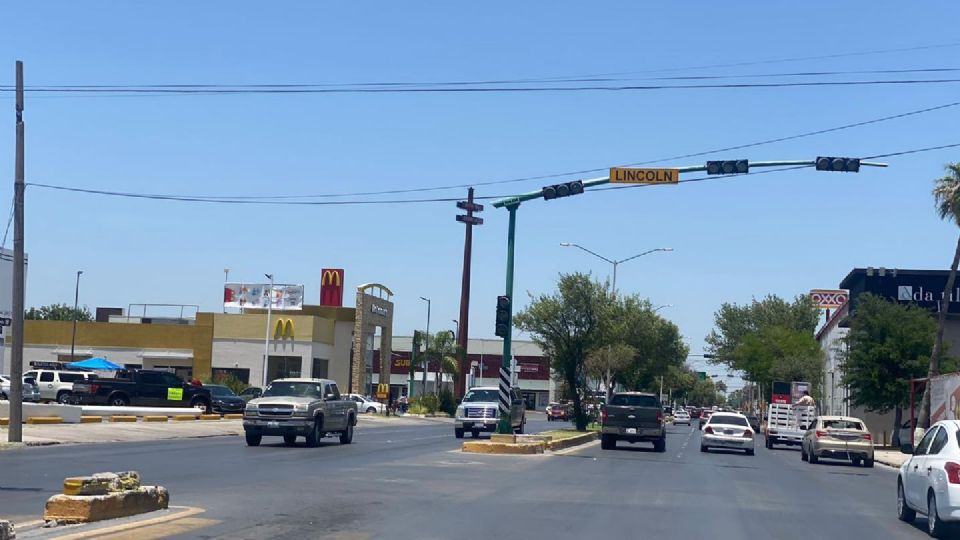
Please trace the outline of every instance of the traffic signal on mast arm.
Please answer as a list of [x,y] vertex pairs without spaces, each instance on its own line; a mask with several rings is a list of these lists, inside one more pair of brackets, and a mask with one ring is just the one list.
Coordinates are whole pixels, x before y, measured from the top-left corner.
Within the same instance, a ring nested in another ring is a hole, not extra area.
[[741,159],[739,160],[711,161],[707,161],[707,174],[712,175],[745,174],[749,172],[749,161],[745,159]]
[[832,157],[818,157],[815,162],[816,170],[821,171],[850,172],[859,172],[860,166],[860,158]]
[[549,200],[583,193],[584,189],[582,181],[578,180],[576,181],[548,186],[542,187],[542,195],[545,200]]
[[507,338],[510,334],[511,300],[509,296],[502,296],[497,297],[496,320],[495,335],[502,338]]

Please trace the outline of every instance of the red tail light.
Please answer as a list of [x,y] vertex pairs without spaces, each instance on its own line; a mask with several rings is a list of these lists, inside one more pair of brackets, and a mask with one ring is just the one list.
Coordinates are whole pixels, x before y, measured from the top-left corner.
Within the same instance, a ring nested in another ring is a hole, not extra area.
[[747,438],[752,438],[754,434],[753,433],[751,430],[745,430],[743,433],[742,437]]
[[863,435],[863,439],[866,441],[872,441],[872,435],[868,433]]
[[948,478],[948,482],[952,484],[960,484],[960,464],[953,462],[946,462],[944,466]]
[[704,433],[708,434],[712,434],[714,433],[712,427],[710,426],[706,426],[704,429]]
[[824,431],[820,431],[818,429],[815,433],[815,434],[817,438],[824,437],[828,435],[828,433]]
[[99,385],[97,384],[91,384],[90,387],[90,393],[96,395],[99,389]]
[[602,424],[606,424],[608,419],[608,414],[606,409],[605,408],[601,410],[601,422]]

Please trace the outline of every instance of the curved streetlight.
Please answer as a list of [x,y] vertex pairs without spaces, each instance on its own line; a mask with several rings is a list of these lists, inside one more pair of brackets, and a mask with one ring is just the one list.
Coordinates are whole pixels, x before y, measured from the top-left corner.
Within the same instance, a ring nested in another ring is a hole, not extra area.
[[672,304],[665,304],[663,305],[658,306],[651,311],[655,313],[657,312],[661,309],[666,308],[671,308],[675,306]]
[[614,294],[616,294],[616,287],[617,269],[620,264],[624,263],[655,252],[671,252],[675,250],[672,248],[659,248],[651,249],[624,259],[618,260],[614,260],[603,256],[576,243],[562,242],[559,244],[563,247],[574,247],[586,252],[609,263],[613,266],[612,281],[612,289]]

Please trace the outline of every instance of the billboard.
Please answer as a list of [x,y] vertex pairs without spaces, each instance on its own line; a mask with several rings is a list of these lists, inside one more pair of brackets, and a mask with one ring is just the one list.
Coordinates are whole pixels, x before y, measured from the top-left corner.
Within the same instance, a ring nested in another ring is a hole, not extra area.
[[226,283],[224,287],[224,308],[245,308],[266,309],[270,307],[274,310],[301,310],[303,303],[303,285],[274,284],[272,290],[269,284]]
[[838,309],[847,303],[849,296],[849,291],[842,289],[814,289],[809,292],[811,300],[819,309]]
[[930,423],[932,424],[941,420],[955,420],[960,419],[960,373],[954,373],[931,378],[931,416]]
[[320,306],[328,306],[343,307],[344,269],[322,269],[321,276]]

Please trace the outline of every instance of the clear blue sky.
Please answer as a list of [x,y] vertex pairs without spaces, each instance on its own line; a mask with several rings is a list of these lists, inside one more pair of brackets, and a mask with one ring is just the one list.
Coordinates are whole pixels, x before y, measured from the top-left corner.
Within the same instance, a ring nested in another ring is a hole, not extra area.
[[[332,193],[463,184],[610,166],[745,143],[889,115],[957,100],[958,84],[926,85],[560,93],[263,95],[130,97],[53,97],[27,94],[27,181],[87,188],[170,194],[237,195]],[[7,9],[0,39],[0,85],[13,85],[14,59],[23,59],[29,85],[216,83],[328,83],[510,79],[641,71],[942,44],[954,37],[960,7],[953,3],[851,2],[787,3],[647,2],[454,3],[420,2],[266,4],[232,1],[194,3],[22,2]],[[700,352],[717,306],[771,293],[791,297],[814,288],[835,287],[853,266],[945,268],[951,259],[958,228],[935,218],[930,183],[960,151],[953,149],[890,159],[891,168],[852,175],[796,171],[676,186],[591,193],[553,202],[533,201],[519,210],[517,299],[552,289],[558,273],[581,270],[606,278],[610,266],[559,242],[578,242],[613,259],[668,245],[677,251],[632,261],[619,270],[619,288],[674,307],[660,311],[678,324],[694,352]],[[110,198],[30,188],[27,195],[28,305],[73,301],[74,271],[83,269],[81,303],[92,307],[148,303],[186,303],[218,310],[225,266],[236,280],[254,281],[272,271],[280,281],[305,284],[308,301],[317,302],[321,267],[345,267],[348,286],[379,281],[395,291],[397,336],[425,325],[424,295],[433,298],[433,329],[452,326],[458,312],[463,232],[453,204],[301,207],[223,206]],[[809,159],[819,155],[868,155],[957,142],[958,107],[901,120],[723,154],[716,158]],[[492,337],[495,296],[504,288],[506,213],[488,208],[475,236],[471,337]],[[818,60],[670,72],[665,75],[763,74],[805,71],[960,67],[957,47]],[[13,98],[2,94],[6,129],[0,141],[1,200],[12,198]],[[478,188],[478,195],[501,195],[540,188],[544,181]],[[702,156],[663,165],[702,164]],[[428,196],[462,196],[461,188]],[[890,77],[862,74],[833,80]],[[921,77],[958,78],[951,72]]]

